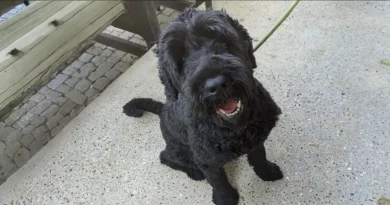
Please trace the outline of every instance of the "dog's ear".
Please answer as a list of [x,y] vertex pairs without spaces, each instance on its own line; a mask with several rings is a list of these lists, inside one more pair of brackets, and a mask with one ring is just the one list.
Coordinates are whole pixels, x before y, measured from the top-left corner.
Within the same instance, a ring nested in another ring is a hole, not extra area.
[[[166,27],[164,32],[160,35],[157,53],[159,61],[159,70],[160,78],[163,84],[170,89],[172,93],[180,92],[181,88],[181,83],[183,76],[183,66],[185,55],[184,40],[186,29],[182,24],[178,23],[172,23]],[[176,88],[176,91],[172,90]]]
[[[226,15],[231,25],[236,29],[239,34],[242,41],[242,46],[246,49],[247,53],[247,57],[248,57],[250,62],[253,69],[257,68],[257,65],[256,60],[253,53],[253,48],[252,39],[249,34],[247,30],[240,24],[238,20],[231,18],[227,13]],[[222,11],[225,12],[227,11]]]

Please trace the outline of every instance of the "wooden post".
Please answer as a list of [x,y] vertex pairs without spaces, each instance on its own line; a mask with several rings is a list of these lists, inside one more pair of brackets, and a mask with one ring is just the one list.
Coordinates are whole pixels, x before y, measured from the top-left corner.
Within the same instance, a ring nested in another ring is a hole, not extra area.
[[212,0],[205,0],[205,5],[206,9],[208,9],[212,10]]
[[157,42],[160,34],[160,26],[157,18],[156,11],[153,1],[142,1],[122,0],[127,12],[120,17],[115,21],[114,20],[113,26],[141,35],[144,39],[149,49]]

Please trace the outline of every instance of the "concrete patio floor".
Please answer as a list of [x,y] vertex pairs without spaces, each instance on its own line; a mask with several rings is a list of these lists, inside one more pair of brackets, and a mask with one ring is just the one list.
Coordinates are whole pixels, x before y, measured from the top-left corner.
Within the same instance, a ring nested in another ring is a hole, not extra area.
[[[389,36],[390,2],[370,2],[302,1],[288,19],[256,54],[258,65],[255,75],[270,92],[284,113],[266,144],[269,159],[280,165],[285,175],[285,179],[275,182],[264,182],[258,179],[243,157],[225,166],[231,182],[238,189],[241,196],[240,204],[341,204],[376,204],[382,196],[390,198],[390,131],[390,76],[389,72],[390,44]],[[25,165],[0,186],[0,204],[168,204],[172,205],[193,204],[211,204],[211,188],[205,181],[193,182],[184,174],[160,165],[158,158],[159,153],[164,147],[156,116],[149,114],[140,119],[129,118],[122,114],[122,106],[133,97],[152,97],[158,100],[164,100],[162,87],[157,77],[156,60],[151,50],[115,81]],[[242,2],[226,1],[215,1],[214,5],[218,9],[223,7],[246,27],[257,43],[289,6],[291,2],[281,1],[246,1]]]

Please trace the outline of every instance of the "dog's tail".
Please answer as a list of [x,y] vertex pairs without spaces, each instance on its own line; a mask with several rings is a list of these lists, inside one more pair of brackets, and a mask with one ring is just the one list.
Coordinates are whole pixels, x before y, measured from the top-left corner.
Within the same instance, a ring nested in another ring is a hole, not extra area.
[[123,113],[124,113],[129,116],[138,118],[143,116],[144,111],[145,111],[153,113],[157,115],[161,115],[160,114],[164,105],[163,103],[154,100],[149,98],[135,98],[130,101],[125,105],[123,107]]

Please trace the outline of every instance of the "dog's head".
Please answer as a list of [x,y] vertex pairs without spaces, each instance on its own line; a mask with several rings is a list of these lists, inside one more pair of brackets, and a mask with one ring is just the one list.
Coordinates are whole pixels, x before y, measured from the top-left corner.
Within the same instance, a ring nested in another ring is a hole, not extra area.
[[226,121],[236,124],[243,121],[248,114],[245,108],[251,96],[255,84],[253,76],[253,69],[257,67],[253,51],[251,39],[245,28],[223,11],[199,11],[192,9],[186,9],[183,13],[169,24],[160,36],[158,47],[158,54],[160,66],[160,74],[164,75],[167,81],[177,89],[177,91],[187,97],[198,111],[224,119]]

